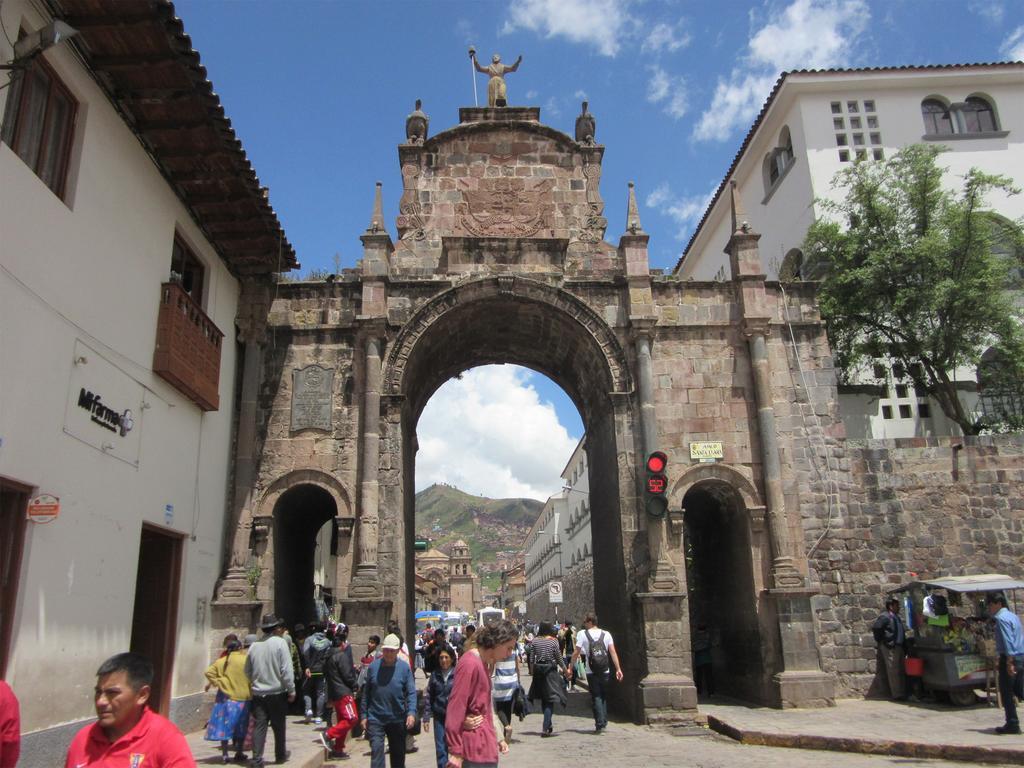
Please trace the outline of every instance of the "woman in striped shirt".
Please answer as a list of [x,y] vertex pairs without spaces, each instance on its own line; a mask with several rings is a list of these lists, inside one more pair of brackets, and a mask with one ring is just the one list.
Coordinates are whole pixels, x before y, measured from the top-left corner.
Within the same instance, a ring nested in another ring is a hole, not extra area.
[[540,699],[542,703],[543,718],[543,727],[542,736],[551,736],[553,732],[552,718],[554,705],[557,700],[565,708],[567,701],[564,680],[565,664],[553,626],[546,622],[540,625],[537,637],[531,642],[532,680],[529,696],[530,701]]
[[492,690],[494,710],[502,725],[505,741],[510,743],[512,730],[513,699],[519,683],[519,673],[517,655],[514,650],[509,656],[495,664],[492,679]]

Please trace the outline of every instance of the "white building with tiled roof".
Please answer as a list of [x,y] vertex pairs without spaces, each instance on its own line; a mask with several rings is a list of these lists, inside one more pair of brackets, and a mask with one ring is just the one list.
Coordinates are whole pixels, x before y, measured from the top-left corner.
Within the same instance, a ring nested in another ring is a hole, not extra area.
[[[213,625],[215,586],[229,558],[233,511],[246,501],[231,489],[233,453],[251,451],[255,438],[235,429],[239,405],[257,396],[242,371],[244,360],[257,361],[262,340],[259,324],[238,316],[242,295],[295,263],[292,250],[170,2],[163,1],[11,0],[0,5],[0,21],[11,36],[29,41],[15,49],[0,35],[0,292],[0,673],[21,703],[22,767],[60,765],[73,732],[96,719],[91,695],[98,666],[111,655],[129,650],[145,653],[156,665],[150,705],[187,729],[201,726],[206,716],[203,672],[225,631]],[[35,55],[21,49],[55,21],[45,8],[78,30],[76,35]],[[246,580],[259,563],[234,561],[241,573],[242,601],[252,598]]]
[[[941,156],[940,164],[946,167],[945,184],[952,189],[959,187],[963,175],[972,167],[1012,177],[1018,185],[1024,184],[1024,62],[1005,63],[783,72],[752,126],[675,269],[676,276],[688,281],[730,280],[728,256],[723,252],[730,236],[728,181],[735,180],[752,229],[761,234],[760,251],[768,279],[807,279],[800,248],[809,225],[823,212],[816,200],[842,197],[831,185],[836,174],[856,159],[880,160],[915,142],[942,144],[950,150]],[[956,433],[956,428],[935,405],[917,397],[906,378],[889,371],[886,386],[841,393],[844,419],[850,437],[908,437]],[[1024,196],[1009,196],[997,191],[990,194],[988,203],[1001,215],[1013,221],[1024,216]],[[972,372],[965,372],[964,399],[970,408],[978,405]]]

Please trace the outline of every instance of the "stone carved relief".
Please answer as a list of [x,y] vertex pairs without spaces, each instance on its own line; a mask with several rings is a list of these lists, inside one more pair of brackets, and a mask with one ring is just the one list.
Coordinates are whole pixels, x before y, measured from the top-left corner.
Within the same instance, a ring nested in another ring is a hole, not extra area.
[[463,191],[464,202],[457,206],[461,225],[471,234],[481,237],[528,237],[536,235],[546,224],[544,200],[549,189],[542,187],[531,190],[519,190],[511,188],[510,179],[497,180],[495,190]]
[[418,203],[409,203],[400,205],[400,214],[396,220],[396,224],[401,234],[400,239],[421,241],[426,238],[425,223],[422,214],[422,206]]
[[404,191],[400,203],[400,214],[396,219],[396,224],[401,240],[423,241],[426,237],[426,222],[423,216],[422,207],[416,198],[415,181],[422,174],[419,166],[413,163],[407,163],[402,166],[402,171]]
[[603,211],[603,204],[599,203],[590,203],[588,214],[584,221],[584,226],[577,239],[580,242],[591,244],[595,244],[603,241],[608,223],[607,218],[602,215]]
[[461,302],[461,293],[472,293],[468,300],[481,300],[493,296],[510,293],[545,304],[570,316],[586,329],[600,349],[610,372],[614,392],[632,392],[633,386],[625,355],[617,337],[602,319],[588,306],[576,297],[566,292],[517,275],[513,282],[492,277],[473,280],[451,289],[436,297],[420,308],[400,332],[386,357],[383,393],[394,395],[401,394],[405,368],[419,338],[424,335],[434,322]]

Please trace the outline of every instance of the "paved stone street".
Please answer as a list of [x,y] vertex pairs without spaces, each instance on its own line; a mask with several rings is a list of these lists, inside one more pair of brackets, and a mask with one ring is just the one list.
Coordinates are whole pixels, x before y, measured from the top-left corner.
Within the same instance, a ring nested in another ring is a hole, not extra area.
[[[906,755],[875,755],[841,751],[825,751],[742,744],[702,726],[683,728],[653,728],[612,721],[605,735],[594,736],[588,694],[584,691],[570,694],[568,710],[554,713],[555,737],[540,737],[541,715],[537,712],[516,725],[510,754],[501,759],[501,768],[533,768],[562,760],[606,766],[633,765],[654,768],[697,766],[701,768],[730,768],[749,763],[762,768],[797,768],[821,765],[824,760],[833,768],[883,768],[908,764]],[[1000,711],[986,706],[962,709],[872,701],[842,701],[835,709],[786,711],[720,703],[701,707],[701,712],[752,732],[809,736],[824,735],[844,739],[868,739],[1007,748],[1020,750],[1020,759],[1008,759],[1005,764],[1024,763],[1024,737],[996,737],[990,729],[1001,722]],[[352,760],[326,764],[314,729],[291,717],[288,728],[288,743],[293,756],[288,764],[297,768],[317,768],[322,765],[362,766],[369,765],[369,747],[364,740],[351,745]],[[407,768],[434,768],[433,733],[417,737],[419,751],[407,757]],[[202,741],[202,731],[188,736],[199,765],[219,764],[216,746]],[[962,754],[957,762],[930,758],[925,764],[931,768],[971,765],[970,754]]]

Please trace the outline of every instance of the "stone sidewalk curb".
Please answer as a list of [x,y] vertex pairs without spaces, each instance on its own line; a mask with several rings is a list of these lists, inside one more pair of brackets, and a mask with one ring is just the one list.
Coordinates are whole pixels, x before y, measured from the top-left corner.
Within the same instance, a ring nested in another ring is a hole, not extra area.
[[939,759],[958,762],[1009,765],[1020,764],[1022,753],[1020,749],[966,745],[936,744],[907,741],[899,741],[800,734],[773,733],[739,728],[713,715],[708,715],[707,720],[711,729],[743,744],[785,748],[831,751],[921,759]]

